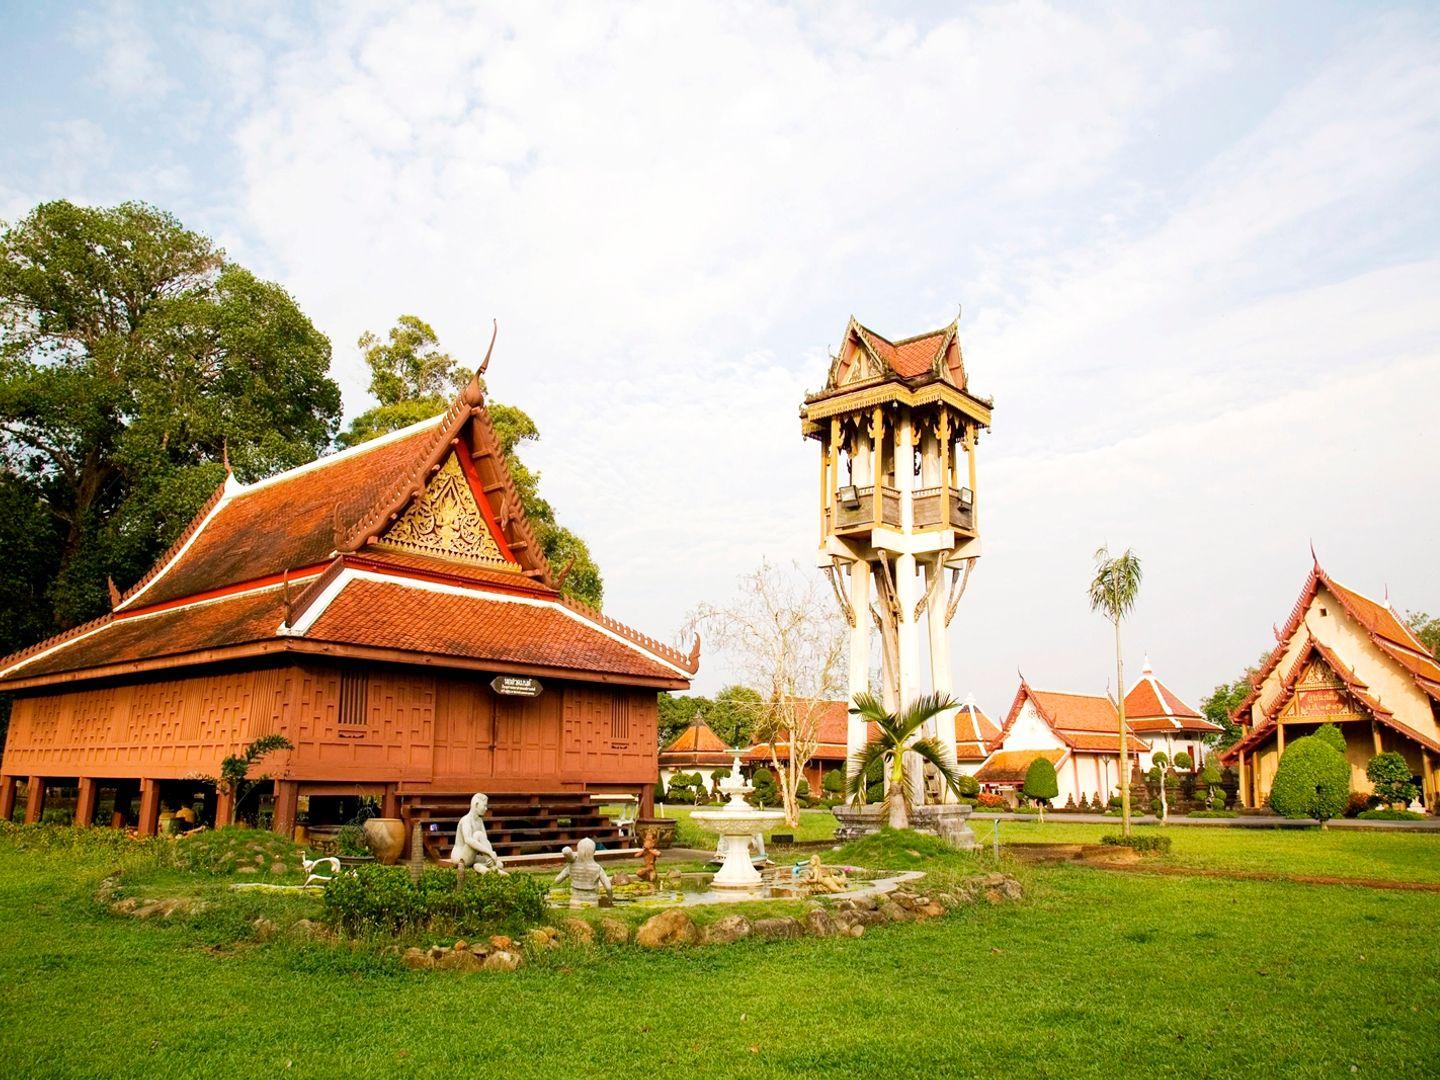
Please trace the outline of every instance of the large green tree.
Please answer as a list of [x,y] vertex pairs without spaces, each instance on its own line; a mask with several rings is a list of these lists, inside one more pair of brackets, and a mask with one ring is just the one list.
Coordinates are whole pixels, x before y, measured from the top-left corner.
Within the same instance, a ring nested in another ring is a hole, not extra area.
[[1440,618],[1432,618],[1428,613],[1416,611],[1409,611],[1406,620],[1409,627],[1433,656],[1440,660]]
[[58,201],[40,205],[0,235],[0,522],[10,558],[0,575],[1,651],[105,612],[108,576],[123,587],[142,575],[223,480],[225,452],[243,482],[311,460],[332,441],[340,410],[339,388],[328,376],[330,345],[285,291],[227,260],[222,250],[163,211],[136,202],[95,209]]
[[[417,315],[401,315],[384,338],[367,331],[357,342],[371,374],[369,388],[378,403],[356,417],[337,441],[343,446],[352,446],[442,412],[471,377],[471,372],[441,349],[434,329]],[[517,453],[520,445],[539,440],[539,429],[525,411],[492,401],[487,405],[525,512],[545,556],[557,573],[569,563],[572,567],[561,588],[564,593],[599,609],[603,599],[603,579],[585,541],[558,522],[552,505],[539,494],[540,474],[528,468]]]
[[1232,713],[1250,693],[1253,686],[1252,679],[1268,657],[1265,653],[1234,681],[1217,685],[1201,702],[1201,712],[1207,720],[1221,727],[1222,731],[1207,738],[1207,744],[1219,752],[1227,749],[1241,738],[1243,730],[1232,718]]

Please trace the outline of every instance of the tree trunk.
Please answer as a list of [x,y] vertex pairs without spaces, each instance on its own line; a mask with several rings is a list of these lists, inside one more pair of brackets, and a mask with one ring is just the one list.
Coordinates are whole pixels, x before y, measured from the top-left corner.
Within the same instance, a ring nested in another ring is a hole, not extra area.
[[790,745],[791,752],[783,768],[780,764],[775,746],[771,744],[771,758],[781,795],[782,807],[787,825],[793,828],[798,828],[799,821],[795,790],[796,786],[792,771],[794,752],[793,738]]
[[900,749],[895,753],[890,786],[887,796],[889,800],[889,826],[893,829],[908,829],[910,825],[906,801],[907,791],[907,780],[904,767],[904,750]]
[[1121,644],[1120,621],[1117,617],[1115,621],[1115,641],[1117,672],[1117,705],[1119,736],[1121,798],[1122,806],[1122,833],[1127,837],[1131,835],[1130,780],[1124,702],[1123,657]]

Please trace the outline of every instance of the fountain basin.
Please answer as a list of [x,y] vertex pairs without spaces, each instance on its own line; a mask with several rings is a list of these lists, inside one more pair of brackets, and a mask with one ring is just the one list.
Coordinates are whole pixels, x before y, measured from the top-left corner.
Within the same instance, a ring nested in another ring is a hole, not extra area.
[[715,889],[758,889],[762,884],[762,877],[751,861],[749,851],[750,839],[755,835],[770,832],[784,817],[784,812],[753,809],[747,806],[736,807],[728,805],[714,810],[698,810],[691,813],[691,820],[703,829],[721,836],[725,842],[725,856],[723,864],[712,880],[711,887]]

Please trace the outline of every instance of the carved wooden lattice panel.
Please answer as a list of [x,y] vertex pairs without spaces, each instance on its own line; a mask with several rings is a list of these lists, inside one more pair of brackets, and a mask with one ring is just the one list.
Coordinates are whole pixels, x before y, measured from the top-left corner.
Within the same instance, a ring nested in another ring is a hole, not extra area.
[[517,566],[505,557],[492,533],[456,455],[452,452],[430,481],[422,494],[388,530],[377,546],[437,557],[453,559],[498,568],[515,570]]

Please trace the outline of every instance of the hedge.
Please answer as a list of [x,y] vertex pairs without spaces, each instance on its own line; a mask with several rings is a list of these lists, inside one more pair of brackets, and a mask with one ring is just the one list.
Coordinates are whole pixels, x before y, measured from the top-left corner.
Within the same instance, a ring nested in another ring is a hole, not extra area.
[[459,874],[453,869],[426,868],[417,881],[406,867],[369,865],[334,876],[325,886],[323,902],[327,920],[352,935],[431,929],[472,933],[495,926],[537,921],[544,915],[547,889],[536,877],[524,874]]
[[1130,848],[1138,852],[1151,853],[1165,853],[1170,851],[1172,846],[1172,837],[1164,835],[1135,834],[1128,836],[1117,834],[1106,834],[1101,837],[1101,845]]

